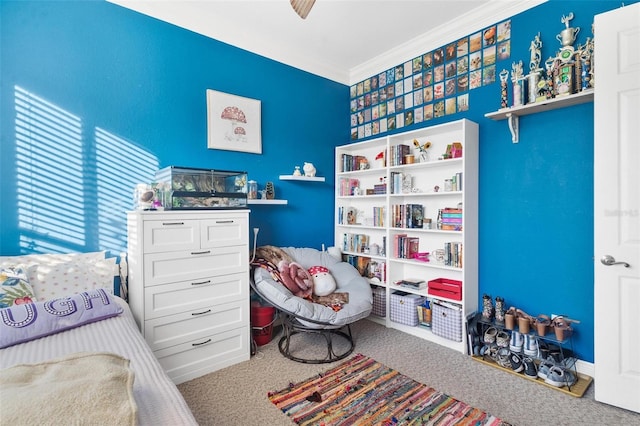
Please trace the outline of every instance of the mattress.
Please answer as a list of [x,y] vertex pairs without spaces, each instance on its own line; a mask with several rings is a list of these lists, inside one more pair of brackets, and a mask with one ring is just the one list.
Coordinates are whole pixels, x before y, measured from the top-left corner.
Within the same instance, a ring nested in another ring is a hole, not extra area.
[[14,365],[40,362],[76,352],[110,352],[118,354],[130,360],[130,367],[134,370],[135,376],[133,390],[138,409],[138,424],[143,425],[198,425],[178,389],[165,373],[139,331],[128,306],[124,300],[117,298],[118,303],[125,309],[121,315],[82,326],[46,337],[13,346],[0,350],[0,368],[7,368]]

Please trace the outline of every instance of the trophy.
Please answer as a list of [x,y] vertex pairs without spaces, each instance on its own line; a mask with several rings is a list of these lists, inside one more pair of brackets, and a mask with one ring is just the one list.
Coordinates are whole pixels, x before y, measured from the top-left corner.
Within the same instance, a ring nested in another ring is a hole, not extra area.
[[556,37],[563,47],[569,47],[572,51],[574,42],[575,44],[576,37],[580,30],[580,27],[574,28],[569,26],[570,22],[574,17],[573,11],[567,16],[562,15],[561,22],[565,24],[565,29],[560,32]]
[[505,69],[504,69],[499,73],[501,92],[500,90],[501,100],[501,109],[507,108],[508,106],[508,92],[507,88],[509,72]]
[[538,95],[539,83],[542,70],[540,67],[542,42],[540,38],[540,32],[534,38],[530,46],[530,72],[527,77],[528,79],[528,87],[529,91],[528,96],[528,103],[535,103],[538,99]]
[[512,72],[513,94],[513,106],[520,106],[525,104],[525,90],[524,86],[525,78],[523,75],[523,65],[522,61],[516,62],[512,62]]

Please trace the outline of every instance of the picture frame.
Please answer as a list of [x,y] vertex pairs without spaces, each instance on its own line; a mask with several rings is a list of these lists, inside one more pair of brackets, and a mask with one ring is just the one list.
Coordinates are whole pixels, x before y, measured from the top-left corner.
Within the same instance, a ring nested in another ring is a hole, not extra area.
[[261,101],[213,90],[208,88],[206,92],[207,102],[207,130],[208,140],[207,145],[208,149],[217,149],[262,154],[261,121]]

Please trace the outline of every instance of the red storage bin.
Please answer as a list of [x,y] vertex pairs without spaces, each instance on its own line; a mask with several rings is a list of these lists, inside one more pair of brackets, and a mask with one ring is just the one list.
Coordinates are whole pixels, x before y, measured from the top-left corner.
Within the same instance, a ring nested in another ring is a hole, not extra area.
[[428,294],[431,295],[460,301],[462,298],[462,283],[461,281],[444,278],[439,278],[437,279],[428,281]]

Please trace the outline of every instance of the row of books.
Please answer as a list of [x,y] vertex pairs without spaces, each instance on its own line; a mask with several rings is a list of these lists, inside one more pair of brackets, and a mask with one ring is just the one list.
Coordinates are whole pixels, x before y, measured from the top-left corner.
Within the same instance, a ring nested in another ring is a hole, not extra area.
[[345,172],[360,170],[364,168],[368,167],[368,161],[366,157],[362,155],[358,155],[342,154],[342,171]]
[[461,231],[462,229],[463,218],[462,217],[462,208],[445,208],[443,209],[439,209],[438,216],[439,217],[440,229],[445,230],[452,230]]
[[407,173],[395,172],[391,172],[391,194],[412,193],[413,183],[412,176]]
[[409,155],[411,152],[411,146],[403,144],[399,144],[391,147],[391,154],[389,157],[389,166],[393,166],[405,164],[405,155]]
[[446,242],[444,245],[445,256],[444,263],[446,266],[450,266],[459,268],[463,268],[463,244],[458,242]]
[[369,236],[365,234],[345,233],[343,235],[343,244],[342,251],[347,252],[364,253],[365,249],[369,246]]
[[371,279],[376,279],[382,282],[386,282],[386,262],[381,261],[364,256],[352,255],[343,255],[343,260],[356,268],[362,276]]
[[339,178],[339,196],[345,196],[354,195],[354,189],[359,187],[360,183],[358,179],[350,178]]
[[393,257],[403,259],[413,259],[415,254],[419,252],[419,237],[410,237],[406,234],[395,234],[393,244]]
[[419,204],[400,204],[398,205],[391,205],[391,218],[393,226],[397,228],[423,228],[424,206]]

